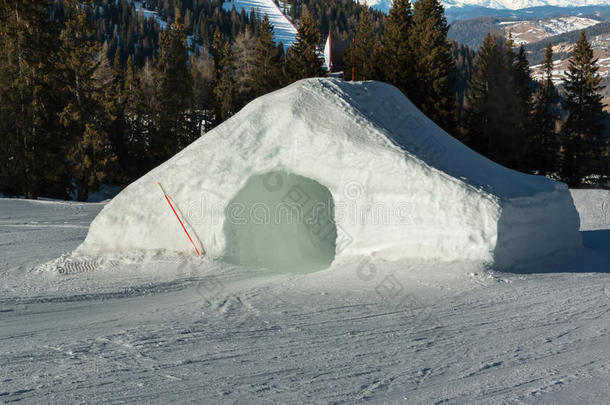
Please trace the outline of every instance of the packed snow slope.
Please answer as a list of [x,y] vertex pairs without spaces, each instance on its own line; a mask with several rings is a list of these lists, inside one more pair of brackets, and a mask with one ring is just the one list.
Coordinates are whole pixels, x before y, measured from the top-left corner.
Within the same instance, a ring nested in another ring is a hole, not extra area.
[[310,274],[255,276],[256,269],[191,257],[153,257],[144,261],[94,260],[85,261],[51,260],[75,248],[85,237],[89,224],[104,204],[0,199],[0,403],[49,404],[93,403],[148,404],[188,403],[199,404],[584,404],[608,404],[610,386],[610,191],[576,190],[573,195],[582,220],[583,250],[547,259],[519,273],[499,273],[471,263],[385,262],[368,257]]
[[509,170],[472,151],[431,122],[395,87],[379,82],[352,83],[331,79],[306,79],[252,101],[243,110],[122,191],[98,214],[77,254],[92,255],[144,251],[191,253],[193,249],[156,184],[161,182],[198,247],[210,256],[250,265],[297,261],[304,264],[311,258],[322,268],[330,264],[328,252],[334,250],[334,259],[373,254],[382,259],[420,258],[446,260],[478,260],[506,269],[529,259],[580,246],[579,219],[567,187],[562,183]]
[[283,43],[285,50],[292,45],[296,40],[297,29],[284,13],[280,9],[273,0],[230,0],[223,3],[223,8],[229,12],[233,7],[240,13],[242,9],[249,15],[253,10],[262,18],[266,13],[270,22],[273,26],[274,36],[275,43]]

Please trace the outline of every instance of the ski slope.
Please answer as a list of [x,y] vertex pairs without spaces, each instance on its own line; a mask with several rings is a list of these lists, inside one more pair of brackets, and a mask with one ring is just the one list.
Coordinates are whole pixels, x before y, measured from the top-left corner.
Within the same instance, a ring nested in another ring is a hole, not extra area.
[[286,49],[292,45],[296,40],[297,29],[272,0],[234,0],[223,3],[223,8],[229,12],[234,6],[239,13],[243,8],[248,15],[253,10],[261,16],[267,14],[270,21],[274,28],[274,39],[279,45],[280,41]]
[[610,192],[590,190],[572,192],[582,219],[583,251],[540,261],[519,273],[502,273],[467,262],[385,262],[369,258],[336,264],[330,270],[299,276],[263,273],[254,269],[187,257],[145,257],[74,264],[54,259],[83,242],[89,224],[105,204],[0,199],[0,403],[32,403],[281,403],[286,404],[325,403],[424,404],[433,403],[604,404],[610,394]]

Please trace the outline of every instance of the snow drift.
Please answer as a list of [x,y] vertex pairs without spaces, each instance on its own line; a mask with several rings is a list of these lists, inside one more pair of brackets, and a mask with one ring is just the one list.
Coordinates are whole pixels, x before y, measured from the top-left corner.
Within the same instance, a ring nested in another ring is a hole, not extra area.
[[525,260],[580,246],[578,215],[566,185],[543,177],[524,174],[504,168],[469,149],[430,121],[394,87],[380,82],[351,83],[330,79],[307,79],[254,100],[240,112],[126,188],[108,204],[94,220],[85,241],[76,253],[91,254],[144,251],[192,253],[193,249],[155,183],[162,183],[194,240],[210,257],[265,267],[305,269],[326,268],[337,258],[372,254],[381,259],[411,258],[484,261],[504,270]]

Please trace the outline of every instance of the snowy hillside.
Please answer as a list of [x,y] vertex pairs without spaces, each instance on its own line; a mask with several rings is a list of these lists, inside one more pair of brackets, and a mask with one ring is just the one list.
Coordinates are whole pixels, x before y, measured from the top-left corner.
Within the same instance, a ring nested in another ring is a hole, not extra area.
[[274,39],[277,43],[282,42],[285,48],[289,47],[296,39],[296,35],[297,29],[274,2],[273,0],[232,0],[224,2],[223,7],[226,10],[231,10],[234,6],[237,11],[245,10],[247,14],[250,14],[251,10],[255,10],[260,16],[267,14],[271,23],[274,27]]
[[300,276],[262,274],[254,269],[186,257],[152,257],[143,262],[123,261],[41,265],[76,247],[84,238],[89,224],[104,205],[0,199],[0,402],[13,403],[282,403],[368,403],[604,404],[610,394],[610,249],[610,192],[588,190],[574,192],[587,250],[542,261],[519,274],[494,272],[471,263],[400,262],[390,263],[369,258],[343,263],[326,271]]
[[598,24],[600,21],[594,19],[574,16],[564,16],[564,17],[526,21],[511,21],[501,22],[500,25],[504,30],[506,34],[511,33],[514,41],[518,44],[525,44],[540,41],[548,37],[572,31],[584,29]]
[[[239,12],[243,8],[248,15],[253,9],[261,15],[267,14],[274,27],[274,38],[277,43],[282,42],[285,48],[289,47],[296,39],[296,33],[297,29],[275,4],[272,0],[233,0],[223,3],[223,9],[230,11],[234,6]],[[146,18],[154,18],[162,29],[166,29],[167,23],[157,12],[148,9],[143,6],[142,1],[133,1],[137,12],[142,14]],[[191,41],[190,36],[187,40]]]

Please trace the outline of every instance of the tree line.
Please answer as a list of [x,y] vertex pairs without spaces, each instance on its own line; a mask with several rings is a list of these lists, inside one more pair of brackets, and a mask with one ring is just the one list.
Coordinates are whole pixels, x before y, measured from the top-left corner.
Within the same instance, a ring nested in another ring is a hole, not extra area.
[[512,39],[507,40],[495,33],[488,33],[475,56],[465,47],[447,41],[448,26],[439,0],[420,0],[412,6],[408,0],[393,0],[383,36],[376,36],[366,9],[362,11],[355,35],[353,66],[356,80],[373,79],[394,84],[423,112],[440,126],[479,153],[507,167],[529,173],[545,175],[567,182],[570,186],[603,185],[610,175],[609,140],[604,127],[605,115],[601,92],[604,88],[593,52],[584,30],[570,55],[569,69],[565,74],[562,92],[557,89],[553,80],[553,47],[548,43],[544,61],[544,76],[539,82],[532,79],[524,45],[516,47]]
[[[170,157],[240,109],[250,100],[303,78],[326,75],[319,52],[321,23],[301,4],[297,40],[288,50],[273,41],[273,28],[266,16],[244,16],[226,27],[219,16],[208,43],[194,48],[195,25],[210,20],[205,13],[190,14],[190,26],[181,12],[201,3],[195,0],[173,8],[171,24],[158,33],[158,45],[138,54],[144,36],[128,34],[146,32],[146,23],[121,1],[103,3],[110,9],[118,4],[127,7],[119,15],[141,28],[100,37],[99,18],[99,6],[96,1],[61,0],[61,13],[55,0],[0,0],[0,192],[29,197],[44,196],[84,200],[102,181],[126,185]],[[361,7],[354,30],[352,66],[356,80],[381,80],[397,86],[424,113],[475,150],[508,167],[556,177],[577,185],[608,174],[608,143],[602,135],[600,81],[590,47],[584,35],[574,51],[563,98],[555,89],[548,65],[542,82],[532,82],[524,49],[489,34],[476,56],[467,48],[447,41],[448,26],[439,0],[420,0],[412,6],[408,0],[395,0],[387,18],[380,18],[367,7]],[[168,0],[163,0],[163,10],[167,11]],[[119,23],[113,31],[123,31]]]
[[211,45],[197,54],[187,42],[188,34],[178,7],[175,12],[173,23],[159,33],[158,51],[138,67],[135,53],[128,55],[122,64],[122,47],[116,45],[114,55],[108,56],[111,43],[96,41],[95,16],[97,12],[94,1],[62,0],[61,18],[50,18],[57,9],[51,0],[0,1],[0,146],[0,191],[9,195],[24,195],[29,198],[41,196],[86,200],[90,191],[96,189],[102,181],[124,184],[134,180],[170,157],[234,113],[250,100],[300,79],[324,75],[323,63],[316,49],[321,37],[312,16],[306,12],[302,17],[296,42],[285,53],[284,46],[273,41],[273,27],[266,16],[247,19],[236,34],[224,34],[218,26],[214,32]]

